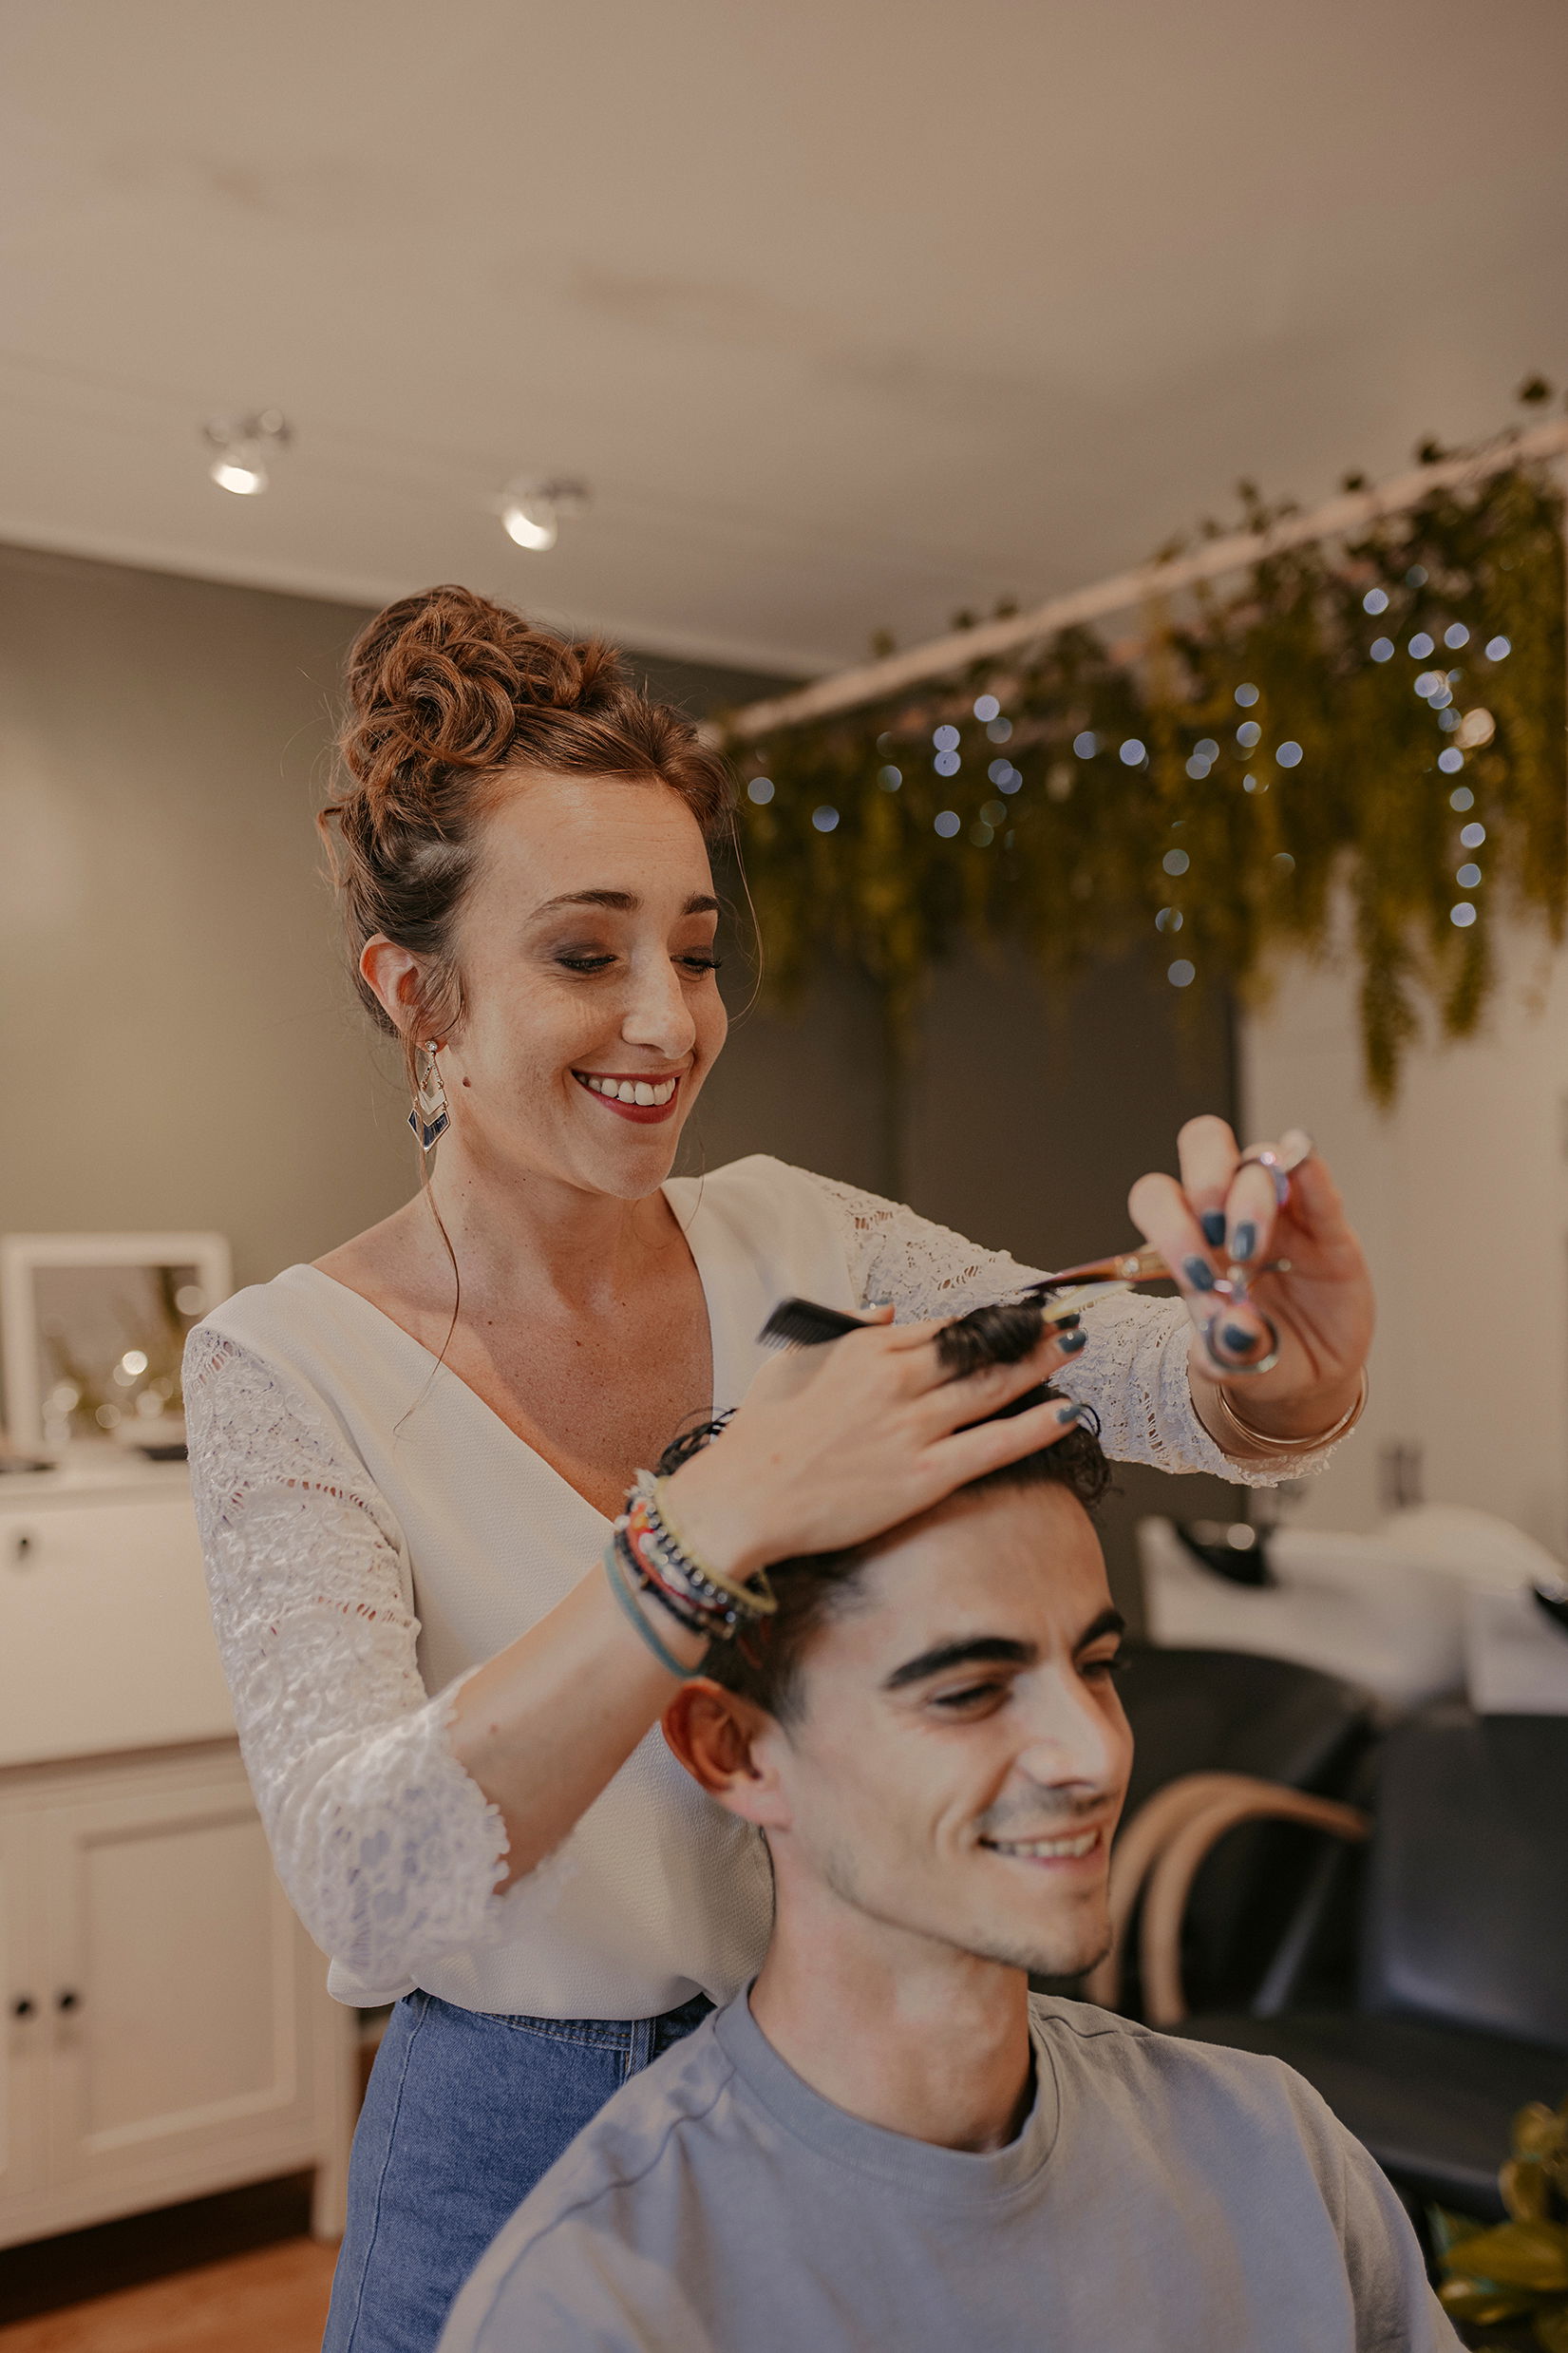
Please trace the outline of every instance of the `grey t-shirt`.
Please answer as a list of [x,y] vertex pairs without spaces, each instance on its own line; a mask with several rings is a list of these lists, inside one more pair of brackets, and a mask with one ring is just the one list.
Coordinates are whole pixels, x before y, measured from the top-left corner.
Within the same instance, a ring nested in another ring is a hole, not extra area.
[[866,2124],[820,2097],[771,2049],[742,1997],[616,2093],[505,2226],[461,2293],[440,2353],[1424,2353],[1459,2344],[1426,2283],[1412,2231],[1385,2176],[1306,2083],[1276,2059],[1163,2036],[1087,2005],[1033,1999],[1036,2099],[1020,2135],[994,2154],[955,2153]]

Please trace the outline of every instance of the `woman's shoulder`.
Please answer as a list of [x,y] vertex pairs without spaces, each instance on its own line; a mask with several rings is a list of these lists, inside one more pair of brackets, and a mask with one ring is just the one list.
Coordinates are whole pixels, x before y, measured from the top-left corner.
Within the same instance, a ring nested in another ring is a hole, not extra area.
[[288,1390],[294,1401],[319,1412],[346,1398],[375,1383],[377,1364],[389,1344],[384,1319],[368,1300],[312,1263],[288,1266],[271,1281],[243,1288],[208,1313],[187,1339],[187,1367],[202,1365],[215,1372],[223,1360],[242,1359],[252,1379],[264,1378]]
[[841,1242],[851,1235],[864,1210],[895,1207],[844,1184],[765,1153],[751,1154],[698,1175],[670,1179],[663,1188],[682,1226],[689,1231],[695,1220],[721,1224],[739,1235],[764,1245],[779,1241],[786,1231],[804,1231]]
[[680,1214],[701,1207],[734,1216],[751,1210],[766,1214],[790,1205],[819,1215],[824,1212],[842,1222],[861,1204],[896,1212],[897,1205],[836,1178],[796,1166],[766,1153],[754,1153],[695,1175],[669,1179],[663,1188]]
[[241,1288],[209,1312],[196,1331],[209,1333],[259,1355],[272,1355],[281,1346],[288,1349],[311,1335],[331,1310],[334,1293],[343,1287],[314,1265],[301,1263],[287,1267],[270,1281]]

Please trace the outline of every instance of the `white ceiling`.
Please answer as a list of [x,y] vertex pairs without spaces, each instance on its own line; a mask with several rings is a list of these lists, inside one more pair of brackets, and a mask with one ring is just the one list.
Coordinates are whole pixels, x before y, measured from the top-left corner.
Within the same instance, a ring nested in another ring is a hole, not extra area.
[[[908,642],[1006,593],[1032,599],[1121,567],[1226,500],[1237,477],[1315,500],[1349,467],[1391,470],[1420,435],[1472,437],[1502,422],[1522,373],[1568,370],[1568,9],[1549,0],[7,0],[0,37],[0,538],[367,600],[452,577],[652,648],[808,671],[857,657],[879,625]],[[265,498],[237,500],[208,484],[198,428],[208,413],[280,404],[298,434]],[[520,468],[586,477],[595,502],[547,558],[512,549],[486,503]]]

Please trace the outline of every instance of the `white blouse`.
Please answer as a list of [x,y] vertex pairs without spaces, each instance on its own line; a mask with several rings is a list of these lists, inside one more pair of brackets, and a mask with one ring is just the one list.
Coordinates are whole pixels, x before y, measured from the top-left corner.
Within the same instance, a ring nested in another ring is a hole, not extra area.
[[[447,1723],[459,1681],[553,1608],[602,1552],[610,1524],[463,1382],[371,1303],[313,1267],[301,1264],[228,1300],[191,1334],[184,1378],[192,1474],[217,1630],[250,1777],[282,1882],[312,1936],[331,1957],[330,1987],[342,2001],[371,2005],[418,1987],[483,2012],[627,2019],[658,2014],[701,1990],[722,2003],[756,1970],[768,1934],[771,1883],[760,1840],[699,1792],[652,1729],[553,1855],[501,1894],[503,1823],[447,1746]],[[764,1357],[755,1336],[777,1299],[793,1292],[850,1310],[881,1298],[905,1319],[961,1312],[1031,1280],[1031,1270],[855,1188],[757,1156],[664,1188],[691,1247],[710,1315],[715,1401],[738,1402]],[[1186,1370],[1189,1327],[1182,1304],[1117,1294],[1088,1312],[1086,1350],[1057,1379],[1097,1411],[1112,1456],[1253,1480],[1297,1475],[1296,1457],[1250,1474],[1222,1455],[1193,1413]]]

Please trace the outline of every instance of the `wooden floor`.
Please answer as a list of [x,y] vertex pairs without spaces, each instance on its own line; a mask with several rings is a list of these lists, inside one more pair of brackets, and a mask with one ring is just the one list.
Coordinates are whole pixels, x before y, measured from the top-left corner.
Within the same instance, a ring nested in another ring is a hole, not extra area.
[[319,2353],[336,2249],[298,2237],[0,2327],[0,2353]]

